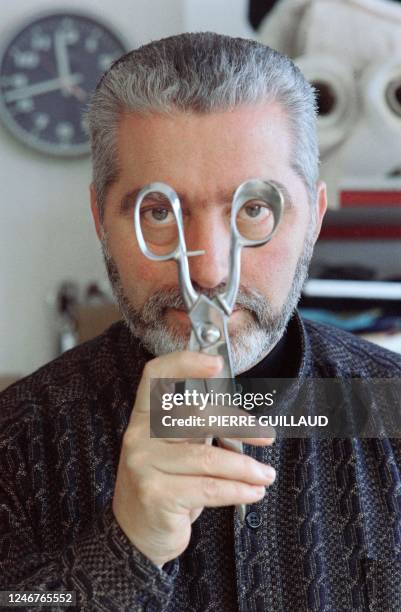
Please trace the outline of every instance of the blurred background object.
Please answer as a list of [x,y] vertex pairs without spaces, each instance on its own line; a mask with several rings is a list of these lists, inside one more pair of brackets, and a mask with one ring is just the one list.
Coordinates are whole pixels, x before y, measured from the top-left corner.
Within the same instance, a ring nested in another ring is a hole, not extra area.
[[62,353],[69,349],[98,335],[113,323],[121,319],[121,316],[110,292],[102,288],[95,282],[90,282],[86,287],[81,296],[78,286],[73,282],[63,282],[56,293],[55,298],[49,300],[49,305],[56,310],[57,341],[56,354]]
[[401,207],[401,4],[388,0],[281,0],[263,21],[258,32],[260,40],[291,56],[317,90],[319,115],[318,126],[321,157],[321,175],[328,185],[329,205],[333,208],[369,206],[378,207]]
[[267,16],[274,6],[279,0],[250,0],[249,5],[249,10],[248,14],[250,23],[256,31],[265,17]]
[[[254,0],[250,8],[259,40],[291,56],[317,91],[319,145],[321,157],[321,178],[327,183],[329,208],[315,252],[311,275],[324,280],[307,284],[301,304],[303,314],[317,321],[324,321],[363,335],[401,352],[401,292],[394,283],[387,285],[376,281],[393,281],[401,278],[401,3],[390,0],[284,0],[268,2]],[[333,293],[326,296],[328,279]]]

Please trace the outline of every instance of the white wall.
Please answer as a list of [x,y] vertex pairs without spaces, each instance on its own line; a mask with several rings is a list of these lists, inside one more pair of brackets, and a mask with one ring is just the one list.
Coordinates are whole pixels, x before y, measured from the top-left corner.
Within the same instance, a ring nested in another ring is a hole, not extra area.
[[[75,280],[82,288],[91,280],[103,281],[105,277],[100,251],[92,227],[88,202],[88,187],[91,172],[89,159],[62,161],[36,154],[17,142],[0,124],[0,374],[11,373],[27,374],[55,356],[56,338],[54,316],[46,300],[64,279]],[[133,47],[151,40],[188,30],[213,30],[235,35],[248,35],[250,31],[246,24],[247,0],[66,0],[62,3],[26,0],[0,3],[0,40],[4,40],[25,19],[40,12],[64,8],[85,11],[109,23]]]
[[184,3],[184,15],[185,29],[188,31],[214,31],[233,36],[253,37],[254,33],[247,20],[248,4],[248,0],[187,0]]

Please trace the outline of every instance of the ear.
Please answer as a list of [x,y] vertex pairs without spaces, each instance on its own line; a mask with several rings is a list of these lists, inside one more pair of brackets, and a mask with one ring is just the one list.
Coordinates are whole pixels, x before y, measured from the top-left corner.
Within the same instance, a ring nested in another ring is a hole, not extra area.
[[94,185],[91,182],[90,189],[90,199],[91,209],[93,220],[95,225],[96,233],[100,241],[102,239],[103,233],[101,220],[97,203],[97,199]]
[[326,212],[327,208],[327,192],[326,183],[320,180],[317,183],[317,192],[315,206],[317,207],[316,216],[316,222],[315,231],[314,242],[316,242],[320,233],[321,228],[324,216]]

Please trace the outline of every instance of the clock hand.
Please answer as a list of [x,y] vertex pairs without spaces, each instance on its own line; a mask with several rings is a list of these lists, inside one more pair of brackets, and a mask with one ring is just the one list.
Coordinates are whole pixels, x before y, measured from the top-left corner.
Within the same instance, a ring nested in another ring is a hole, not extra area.
[[82,88],[77,85],[72,85],[67,88],[67,91],[76,98],[79,102],[84,103],[88,96],[88,92],[87,92]]
[[80,74],[72,74],[66,79],[56,78],[37,83],[21,88],[8,91],[4,94],[4,98],[7,103],[34,96],[40,95],[61,89],[68,89],[68,88],[78,84],[83,80],[83,76]]
[[59,31],[55,33],[54,38],[54,44],[56,59],[58,73],[60,78],[65,80],[69,77],[71,73],[69,64],[69,60],[67,48],[67,44],[63,33]]

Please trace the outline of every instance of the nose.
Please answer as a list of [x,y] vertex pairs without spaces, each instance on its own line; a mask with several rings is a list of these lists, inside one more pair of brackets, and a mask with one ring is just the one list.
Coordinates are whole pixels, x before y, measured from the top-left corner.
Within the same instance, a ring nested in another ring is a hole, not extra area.
[[227,283],[229,264],[230,236],[230,229],[228,223],[223,219],[218,218],[217,215],[209,215],[205,212],[202,216],[200,215],[195,218],[189,220],[185,229],[185,237],[188,250],[202,250],[206,252],[202,255],[196,256],[189,258],[189,266],[191,281],[201,289],[212,289],[223,283]]

